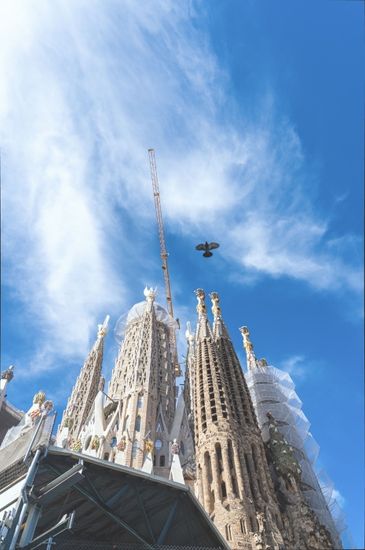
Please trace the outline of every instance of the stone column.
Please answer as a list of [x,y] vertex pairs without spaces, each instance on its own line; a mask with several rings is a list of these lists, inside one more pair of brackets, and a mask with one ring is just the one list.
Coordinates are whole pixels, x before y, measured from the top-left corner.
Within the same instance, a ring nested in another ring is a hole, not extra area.
[[211,462],[213,483],[215,498],[216,502],[222,500],[221,497],[221,489],[220,482],[221,476],[219,470],[218,461],[216,453],[216,449],[214,447],[214,450],[211,455]]
[[204,507],[207,513],[209,514],[210,510],[210,485],[208,479],[208,469],[205,464],[205,461],[203,462],[202,473],[203,492],[204,498]]
[[223,462],[224,476],[226,484],[227,496],[231,498],[233,497],[233,488],[231,475],[229,463],[228,450],[227,446],[223,445],[225,446],[222,446],[222,458]]
[[242,500],[244,500],[250,495],[247,491],[246,484],[243,478],[241,466],[236,446],[233,445],[233,449],[234,467],[236,475],[238,488],[240,494],[239,495]]
[[257,475],[254,464],[252,456],[250,452],[248,452],[247,455],[250,473],[250,477],[251,477],[255,500],[260,501],[262,500],[256,477]]
[[202,470],[198,465],[197,474],[197,482],[198,494],[198,498],[202,506],[204,506],[204,496],[203,487],[202,474]]
[[248,498],[252,500],[253,500],[253,494],[251,490],[251,486],[249,480],[249,473],[246,464],[245,458],[243,455],[240,460],[237,452],[237,457],[241,465],[243,478],[245,492]]

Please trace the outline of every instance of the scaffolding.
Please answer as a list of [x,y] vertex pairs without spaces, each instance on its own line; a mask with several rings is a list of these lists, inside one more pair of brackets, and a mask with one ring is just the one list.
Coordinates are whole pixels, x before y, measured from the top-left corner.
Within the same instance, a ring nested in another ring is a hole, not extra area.
[[302,409],[302,403],[296,392],[294,382],[288,373],[269,365],[264,361],[257,361],[257,366],[245,374],[246,379],[251,395],[264,442],[269,440],[268,418],[266,413],[271,413],[275,419],[280,431],[294,450],[295,455],[301,467],[301,486],[305,500],[310,507],[316,514],[321,523],[327,527],[331,534],[335,543],[339,543],[339,537],[346,528],[342,512],[335,498],[334,485],[323,470],[317,473],[315,467],[319,452],[319,446],[310,432],[310,423]]

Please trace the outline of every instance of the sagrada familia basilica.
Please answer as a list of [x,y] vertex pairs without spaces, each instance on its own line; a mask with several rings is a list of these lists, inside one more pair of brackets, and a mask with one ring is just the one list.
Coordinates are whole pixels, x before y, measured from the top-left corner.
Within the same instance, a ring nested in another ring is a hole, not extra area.
[[[176,381],[179,370],[176,348],[175,321],[156,300],[156,291],[146,287],[143,300],[130,309],[120,330],[123,337],[109,384],[105,383],[102,373],[104,339],[108,330],[108,317],[99,328],[96,340],[82,368],[71,392],[58,429],[52,453],[77,458],[79,464],[89,460],[115,468],[122,465],[122,471],[141,472],[146,483],[148,478],[164,479],[174,486],[184,486],[205,511],[205,521],[213,524],[222,548],[254,550],[322,550],[342,547],[336,526],[314,470],[308,447],[311,437],[308,422],[301,409],[301,404],[289,375],[256,358],[247,326],[240,329],[247,358],[247,373],[243,371],[223,319],[219,296],[215,291],[210,294],[213,323],[208,318],[205,293],[201,288],[195,291],[198,303],[196,331],[192,331],[189,324],[186,333],[187,347],[184,388],[178,396]],[[45,396],[40,394],[33,405],[29,424],[48,413],[43,411]],[[203,534],[199,544],[190,548],[214,547]],[[172,548],[172,546],[142,545],[137,548]],[[38,491],[41,505],[47,490]],[[188,548],[175,542],[173,548]],[[155,542],[164,540],[161,534]]]

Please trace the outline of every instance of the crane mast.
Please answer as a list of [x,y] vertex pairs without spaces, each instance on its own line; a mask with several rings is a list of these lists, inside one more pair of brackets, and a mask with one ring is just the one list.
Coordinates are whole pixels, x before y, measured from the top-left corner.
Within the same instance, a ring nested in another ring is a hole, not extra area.
[[[155,152],[151,147],[148,151],[152,184],[156,217],[158,229],[160,246],[160,254],[164,279],[167,305],[167,309],[172,319],[174,319],[174,315],[172,299],[170,279],[168,265],[168,254],[164,234],[164,230],[160,197],[159,183],[158,179]],[[175,329],[171,327],[170,331],[172,343],[172,350],[174,363],[175,375],[180,376],[180,368],[178,363],[177,354]]]
[[172,318],[174,318],[169,272],[168,267],[168,255],[166,247],[162,214],[160,198],[159,184],[158,180],[155,153],[154,149],[149,149],[148,151],[149,157],[151,176],[155,208],[160,244],[160,254],[162,262],[162,268],[164,277],[167,306],[168,311]]

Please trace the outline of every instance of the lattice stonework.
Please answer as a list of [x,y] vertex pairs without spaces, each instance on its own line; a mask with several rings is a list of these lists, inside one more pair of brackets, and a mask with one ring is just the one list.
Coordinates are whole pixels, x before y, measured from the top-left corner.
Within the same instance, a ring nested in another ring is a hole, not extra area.
[[108,316],[103,325],[99,325],[97,339],[86,360],[81,370],[71,394],[68,400],[66,408],[64,411],[58,434],[59,436],[63,428],[68,428],[68,446],[73,444],[71,443],[77,439],[81,430],[84,425],[91,410],[99,388],[102,367],[104,338],[107,332]]
[[122,443],[115,454],[115,462],[137,468],[141,468],[149,451],[146,440],[154,442],[154,462],[158,473],[168,475],[169,469],[169,433],[173,421],[175,405],[175,377],[171,351],[170,330],[161,307],[155,304],[154,295],[149,294],[145,303],[138,304],[131,309],[132,314],[126,324],[124,339],[113,371],[108,393],[112,399],[120,400],[122,404],[117,433],[117,441]]
[[193,403],[197,472],[197,491],[200,501],[232,548],[243,548],[258,544],[276,545],[283,542],[280,532],[282,528],[281,518],[265,456],[264,449],[249,392],[243,376],[242,370],[221,316],[217,294],[212,294],[214,319],[213,332],[207,318],[203,291],[198,289],[198,321],[195,344],[188,347],[193,353],[193,360],[188,357],[190,381],[189,386],[193,391]]

